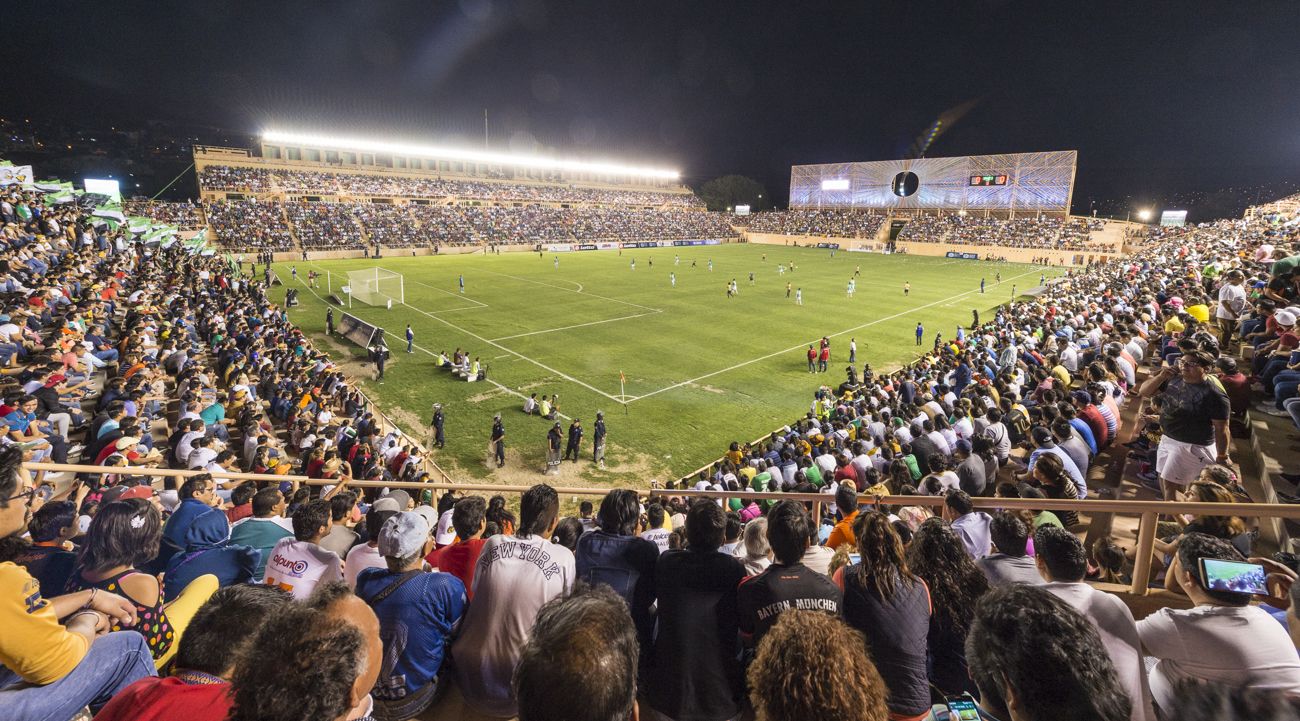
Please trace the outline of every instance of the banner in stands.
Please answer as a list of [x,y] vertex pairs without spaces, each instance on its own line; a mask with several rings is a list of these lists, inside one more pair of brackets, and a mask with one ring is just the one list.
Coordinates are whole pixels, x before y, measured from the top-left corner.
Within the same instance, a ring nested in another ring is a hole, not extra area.
[[653,248],[660,247],[660,243],[656,241],[633,241],[629,242],[620,243],[622,248]]
[[547,246],[547,252],[569,252],[573,250],[572,244],[551,244]]
[[597,250],[598,248],[597,244],[589,243],[585,243],[583,244],[579,244],[575,246],[577,251],[588,251]]
[[979,254],[966,252],[956,252],[950,251],[945,254],[947,258],[958,259],[975,260],[979,260]]
[[820,249],[839,249],[841,244],[835,243],[821,242],[816,244],[815,248],[816,247]]
[[34,177],[31,165],[19,166],[11,166],[0,166],[0,186],[16,184],[27,184],[31,183]]
[[616,250],[622,247],[626,248],[645,247],[658,247],[658,243],[633,243],[602,242],[598,243],[556,244],[547,244],[547,252],[565,252],[584,251],[607,250]]
[[678,240],[672,241],[672,246],[692,246],[715,245],[720,244],[720,241],[716,239],[701,239],[699,240]]

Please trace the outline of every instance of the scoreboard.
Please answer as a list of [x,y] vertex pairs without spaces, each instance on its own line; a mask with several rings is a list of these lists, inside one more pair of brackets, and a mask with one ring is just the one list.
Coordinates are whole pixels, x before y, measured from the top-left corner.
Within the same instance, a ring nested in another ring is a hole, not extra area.
[[1004,173],[1000,174],[976,175],[969,176],[969,185],[972,187],[998,186],[1003,186],[1007,185],[1008,179],[1008,175]]

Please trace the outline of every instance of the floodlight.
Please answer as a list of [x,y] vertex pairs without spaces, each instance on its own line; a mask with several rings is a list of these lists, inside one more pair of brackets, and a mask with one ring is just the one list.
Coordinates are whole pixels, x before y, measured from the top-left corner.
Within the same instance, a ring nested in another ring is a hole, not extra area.
[[1139,210],[1137,214],[1138,218],[1143,222],[1149,221],[1152,216],[1152,210],[1143,208]]
[[627,166],[606,162],[591,162],[550,158],[541,156],[503,153],[406,144],[275,131],[265,131],[261,137],[266,142],[315,147],[323,147],[400,155],[428,157],[494,164],[522,166],[604,174],[637,176],[673,180],[680,179],[680,172],[673,170]]

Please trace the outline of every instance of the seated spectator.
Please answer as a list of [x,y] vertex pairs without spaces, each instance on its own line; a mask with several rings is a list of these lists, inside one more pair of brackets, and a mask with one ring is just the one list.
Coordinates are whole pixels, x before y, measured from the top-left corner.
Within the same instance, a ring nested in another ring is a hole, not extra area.
[[199,609],[187,626],[174,661],[172,674],[165,678],[150,677],[133,683],[116,696],[96,717],[99,721],[169,721],[182,718],[186,721],[225,721],[231,709],[230,682],[241,657],[269,618],[290,603],[290,595],[278,589],[255,585],[237,585],[218,590]]
[[1040,587],[1012,584],[992,589],[979,603],[967,640],[967,657],[972,677],[979,688],[981,709],[995,718],[1034,721],[1123,721],[1130,718],[1131,701],[1119,681],[1106,649],[1091,623],[1060,599]]
[[1173,575],[1175,585],[1197,605],[1189,610],[1161,608],[1138,623],[1137,628],[1144,650],[1159,661],[1149,673],[1151,693],[1158,709],[1172,709],[1177,696],[1176,687],[1181,681],[1190,680],[1281,690],[1293,694],[1300,693],[1300,660],[1284,629],[1265,611],[1251,604],[1251,595],[1240,592],[1212,589],[1203,575],[1201,559],[1239,561],[1243,558],[1228,542],[1200,533],[1190,533],[1183,536],[1167,574]]
[[806,610],[790,609],[781,613],[758,647],[756,655],[748,670],[749,697],[759,721],[804,721],[810,719],[823,719],[827,721],[885,721],[891,717],[885,702],[889,692],[870,656],[862,634],[833,615]]
[[[162,530],[160,511],[149,501],[134,498],[110,502],[101,506],[90,523],[76,568],[68,583],[68,590],[96,589],[122,596],[133,604],[140,622],[131,627],[144,636],[151,652],[156,659],[170,649],[174,639],[174,633],[164,608],[161,588],[157,577],[137,569],[139,565],[157,556]],[[124,626],[115,623],[109,630],[123,630]]]
[[6,557],[13,541],[28,528],[30,503],[34,495],[29,474],[22,466],[22,453],[13,446],[0,449],[0,554],[0,622],[5,630],[0,636],[0,708],[7,719],[72,719],[88,705],[94,712],[134,681],[154,674],[153,662],[142,634],[131,632],[107,632],[111,625],[130,628],[139,621],[133,602],[98,588],[57,596],[43,596],[37,580]]
[[756,647],[784,612],[794,609],[819,610],[838,617],[841,609],[842,593],[824,574],[811,570],[802,563],[806,550],[811,545],[812,521],[800,502],[785,500],[777,503],[767,515],[766,536],[775,560],[764,570],[743,580],[737,591],[738,624],[742,637],[750,647]]
[[1028,554],[1027,547],[1032,530],[1019,515],[1008,511],[1001,511],[994,515],[989,525],[989,534],[995,552],[988,556],[978,559],[977,564],[991,585],[997,586],[1012,583],[1027,583],[1035,586],[1043,583],[1034,560]]
[[991,551],[991,538],[990,533],[991,517],[983,512],[975,511],[971,497],[963,491],[955,490],[946,494],[943,509],[943,518],[950,522],[953,530],[961,540],[967,552],[975,559],[985,558]]
[[641,537],[654,543],[660,553],[668,549],[668,539],[672,531],[667,525],[667,514],[664,508],[660,503],[651,502],[646,505],[647,530],[641,533]]
[[767,526],[767,520],[761,516],[747,523],[742,534],[742,541],[736,550],[748,576],[760,573],[771,564],[771,549],[766,538]]
[[283,494],[276,488],[269,487],[260,490],[254,495],[252,501],[252,515],[233,524],[230,534],[230,543],[237,545],[250,547],[259,551],[260,555],[254,570],[254,579],[260,582],[265,574],[266,563],[270,560],[272,550],[279,541],[293,535],[292,522],[282,516],[286,505]]
[[604,496],[597,515],[598,529],[578,537],[575,558],[577,579],[592,585],[608,585],[627,603],[637,629],[638,640],[647,650],[652,642],[654,624],[653,608],[655,601],[655,568],[660,554],[654,543],[638,536],[639,502],[635,491],[615,488]]
[[876,512],[860,514],[854,529],[861,561],[837,572],[834,580],[844,593],[843,611],[845,620],[865,637],[868,651],[881,674],[889,691],[887,704],[891,717],[916,718],[930,710],[930,697],[927,658],[931,605],[926,583],[912,573],[907,564],[901,539],[886,515]]
[[940,519],[930,518],[920,524],[905,551],[908,568],[926,584],[930,595],[931,609],[928,637],[928,652],[931,682],[949,696],[978,692],[970,679],[965,653],[965,643],[976,605],[990,587],[988,582],[951,528]]
[[743,680],[739,656],[737,602],[737,586],[746,574],[738,559],[718,551],[723,541],[728,517],[713,500],[699,499],[691,503],[686,522],[687,549],[660,554],[655,573],[658,617],[652,666],[646,673],[646,699],[653,710],[668,718],[719,721],[737,716],[743,701]]
[[444,674],[443,661],[453,635],[457,631],[468,602],[464,584],[452,574],[424,571],[424,556],[433,549],[432,528],[424,517],[415,512],[401,512],[388,518],[378,533],[378,550],[385,560],[387,568],[363,570],[356,579],[356,594],[372,608],[379,620],[385,660],[373,693],[375,700],[373,715],[379,721],[404,721],[420,714],[431,705],[448,677]]
[[1035,532],[1036,564],[1038,570],[1047,582],[1044,588],[1071,606],[1093,624],[1114,666],[1118,681],[1132,702],[1130,721],[1151,721],[1155,718],[1140,639],[1131,611],[1117,596],[1098,590],[1084,581],[1088,566],[1087,554],[1081,541],[1073,534],[1058,527],[1046,526]]
[[159,560],[158,569],[176,553],[184,550],[186,536],[190,524],[200,515],[220,512],[215,510],[216,498],[214,481],[209,474],[205,473],[190,477],[182,484],[178,494],[180,502],[169,517],[163,529]]
[[841,517],[835,525],[825,545],[833,551],[837,549],[842,545],[846,545],[851,548],[856,545],[856,539],[854,535],[854,526],[859,513],[856,489],[852,483],[844,483],[839,485],[835,492],[835,505]]
[[567,592],[572,587],[575,576],[575,563],[571,551],[549,540],[559,520],[559,498],[552,487],[540,483],[530,488],[521,498],[519,527],[516,534],[492,536],[483,546],[473,581],[476,601],[471,604],[460,633],[452,648],[459,700],[454,694],[444,702],[454,706],[459,703],[478,713],[505,718],[519,713],[510,680],[527,636],[540,608],[548,601]]
[[552,599],[540,609],[515,671],[513,685],[519,708],[519,721],[542,721],[619,720],[639,718],[637,695],[637,668],[639,653],[634,624],[625,601],[608,587],[579,585],[571,595]]
[[357,495],[349,490],[337,494],[330,498],[332,524],[329,532],[320,542],[321,547],[336,554],[341,558],[345,558],[349,551],[359,538],[358,534],[348,526],[357,510]]
[[76,555],[71,540],[78,535],[77,510],[75,503],[66,501],[46,503],[32,514],[28,529],[31,545],[16,555],[13,560],[39,581],[41,589],[53,594],[60,593],[66,586],[76,562]]
[[351,588],[355,589],[358,575],[363,571],[370,568],[388,568],[378,548],[379,534],[385,522],[399,512],[389,509],[379,510],[375,508],[381,504],[377,502],[365,516],[367,542],[354,546],[348,553],[344,561],[344,579]]
[[296,599],[303,599],[310,595],[318,583],[342,580],[342,561],[336,554],[320,547],[319,542],[329,531],[332,524],[330,501],[317,499],[304,504],[293,513],[293,537],[280,539],[274,547],[265,569],[265,582],[291,592]]
[[[253,515],[252,500],[258,489],[252,481],[239,484],[231,491],[230,506],[224,510],[230,525]],[[222,451],[223,455],[231,452]]]
[[[379,675],[384,656],[376,615],[341,582],[321,584],[306,604],[287,603],[267,618],[248,646],[259,651],[242,657],[231,680],[233,707],[228,721],[348,721],[368,717],[374,705],[370,693]],[[328,508],[321,509],[328,519]]]
[[169,603],[177,598],[192,581],[200,576],[210,574],[216,576],[220,587],[251,582],[261,558],[261,551],[252,547],[229,543],[230,530],[227,520],[221,512],[214,512],[198,515],[188,527],[185,538],[185,549],[172,557],[166,565],[163,590],[165,601]]
[[452,523],[457,539],[452,545],[442,547],[429,554],[426,558],[432,569],[449,573],[460,579],[465,585],[469,599],[473,600],[474,570],[483,547],[487,543],[483,536],[486,529],[486,514],[487,506],[485,500],[479,496],[469,496],[458,500],[453,507]]

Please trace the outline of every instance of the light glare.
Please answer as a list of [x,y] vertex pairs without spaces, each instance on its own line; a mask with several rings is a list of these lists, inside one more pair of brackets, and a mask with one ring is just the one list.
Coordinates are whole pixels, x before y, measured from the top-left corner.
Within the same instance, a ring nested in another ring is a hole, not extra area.
[[296,145],[440,158],[492,164],[510,165],[615,175],[626,175],[675,180],[680,179],[680,172],[673,170],[633,167],[610,163],[567,160],[528,155],[521,155],[403,144],[276,131],[267,131],[262,134],[263,141]]

